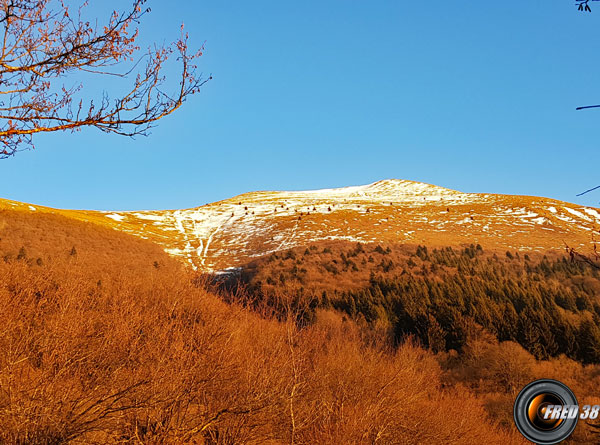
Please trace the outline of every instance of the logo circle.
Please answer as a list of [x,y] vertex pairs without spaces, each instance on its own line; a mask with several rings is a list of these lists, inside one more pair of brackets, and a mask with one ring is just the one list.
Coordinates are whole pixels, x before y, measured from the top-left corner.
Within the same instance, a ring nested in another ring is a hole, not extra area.
[[544,445],[551,445],[561,442],[571,435],[578,421],[578,414],[573,418],[562,418],[554,419],[546,415],[551,406],[577,406],[578,402],[572,391],[561,382],[549,379],[542,379],[530,383],[522,389],[515,401],[514,408],[514,421],[518,429],[525,438],[537,444]]

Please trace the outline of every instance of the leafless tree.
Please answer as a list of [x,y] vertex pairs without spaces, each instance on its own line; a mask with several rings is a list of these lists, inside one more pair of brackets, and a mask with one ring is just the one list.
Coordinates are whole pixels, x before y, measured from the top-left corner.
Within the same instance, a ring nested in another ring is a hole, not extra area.
[[593,239],[592,250],[590,253],[582,253],[576,249],[566,244],[565,245],[565,249],[567,253],[570,257],[572,261],[579,261],[587,264],[592,267],[596,269],[600,269],[600,253],[598,250],[595,238],[591,238]]
[[[151,10],[145,6],[146,0],[133,0],[132,7],[125,12],[113,11],[104,24],[93,23],[85,19],[88,3],[83,1],[74,11],[62,0],[0,0],[0,159],[6,158],[21,150],[33,147],[33,135],[40,132],[73,131],[86,127],[95,127],[105,132],[128,136],[146,135],[156,121],[178,109],[190,95],[195,94],[211,77],[203,79],[197,73],[196,59],[202,55],[202,49],[190,53],[188,47],[188,36],[181,26],[181,37],[170,45],[153,47],[144,53],[136,44],[140,19]],[[112,99],[105,91],[97,100],[85,96],[83,80],[87,76],[131,78],[131,83],[125,92]],[[180,65],[178,82],[171,86],[172,92],[166,92],[165,63],[174,58]]]

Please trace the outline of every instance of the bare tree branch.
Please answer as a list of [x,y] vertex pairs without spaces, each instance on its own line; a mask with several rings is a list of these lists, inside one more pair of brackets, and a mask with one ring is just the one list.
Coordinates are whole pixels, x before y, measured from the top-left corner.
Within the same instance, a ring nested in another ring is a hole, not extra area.
[[600,186],[595,186],[597,187],[594,187],[583,192],[576,195],[577,196],[581,196],[595,190],[600,188]]
[[[211,77],[203,80],[196,72],[196,61],[202,54],[203,48],[191,54],[188,47],[188,36],[181,27],[181,37],[170,46],[156,46],[140,57],[136,56],[141,49],[135,44],[139,31],[133,28],[150,9],[144,7],[146,0],[134,0],[131,10],[120,13],[114,10],[103,27],[83,19],[87,1],[73,14],[63,0],[0,0],[0,67],[0,159],[6,158],[21,150],[33,147],[33,135],[37,133],[69,130],[74,131],[84,127],[95,127],[105,132],[128,136],[146,135],[155,122],[177,110],[190,95],[196,94]],[[130,77],[144,59],[145,67],[139,70],[127,92],[112,100],[105,92],[98,102],[81,96],[85,87],[81,83],[67,87],[62,83],[64,79],[78,75]],[[173,93],[162,91],[167,81],[163,72],[166,62],[174,58],[180,65],[178,85]],[[128,62],[134,66],[123,70]]]
[[593,105],[589,106],[584,106],[576,107],[576,110],[580,110],[592,108],[600,108],[600,105]]
[[589,6],[589,2],[592,1],[600,1],[598,0],[576,0],[576,7],[577,5],[579,11],[587,12],[591,12],[591,7]]

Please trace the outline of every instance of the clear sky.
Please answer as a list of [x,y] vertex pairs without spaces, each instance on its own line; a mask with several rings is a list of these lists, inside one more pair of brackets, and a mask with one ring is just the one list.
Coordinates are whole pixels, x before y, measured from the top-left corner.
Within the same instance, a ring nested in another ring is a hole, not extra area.
[[149,1],[152,12],[141,24],[142,44],[176,39],[182,20],[191,35],[193,45],[207,44],[199,68],[215,78],[176,113],[164,119],[151,135],[133,140],[89,129],[81,132],[43,135],[35,140],[37,148],[0,162],[1,197],[55,207],[122,210],[193,207],[249,191],[309,189],[364,184],[387,178],[418,180],[467,192],[540,195],[600,207],[600,191],[578,198],[574,195],[600,183],[600,110],[575,111],[576,106],[600,103],[600,4],[592,4],[592,14],[578,13],[573,1],[488,2],[308,0],[300,2],[274,1]]

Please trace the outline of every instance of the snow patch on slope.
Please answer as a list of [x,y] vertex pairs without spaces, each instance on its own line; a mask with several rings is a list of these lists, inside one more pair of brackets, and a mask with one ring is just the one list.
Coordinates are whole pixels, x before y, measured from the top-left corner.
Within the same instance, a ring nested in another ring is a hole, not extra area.
[[113,213],[105,215],[106,217],[114,220],[120,222],[126,217],[124,216],[116,213]]
[[571,214],[577,217],[586,221],[591,221],[591,218],[590,218],[579,211],[572,209],[568,207],[564,207],[565,210]]

